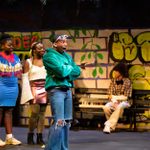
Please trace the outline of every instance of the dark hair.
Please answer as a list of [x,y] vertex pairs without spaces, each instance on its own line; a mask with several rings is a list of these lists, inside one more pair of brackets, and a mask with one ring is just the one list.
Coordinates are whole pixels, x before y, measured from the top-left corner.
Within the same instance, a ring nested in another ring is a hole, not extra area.
[[128,73],[128,66],[124,63],[120,62],[122,63],[118,63],[113,69],[113,71],[117,71],[124,77],[128,77],[129,76]]
[[6,42],[4,41],[10,40],[12,40],[10,39],[14,36],[7,34],[4,33],[0,35],[0,44],[4,44]]

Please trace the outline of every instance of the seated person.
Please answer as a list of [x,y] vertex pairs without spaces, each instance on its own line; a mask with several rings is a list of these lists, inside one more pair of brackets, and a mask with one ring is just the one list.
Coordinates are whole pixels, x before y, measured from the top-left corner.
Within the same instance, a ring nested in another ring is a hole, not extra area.
[[124,108],[126,108],[130,107],[130,103],[128,102],[128,98],[131,97],[132,91],[132,85],[130,80],[128,77],[128,71],[127,66],[123,63],[119,63],[113,68],[112,73],[112,75],[113,77],[110,84],[109,89],[109,100],[110,100],[104,107],[104,112],[107,120],[104,125],[105,125],[104,129],[103,130],[104,133],[108,133],[108,134],[115,130],[117,123],[119,119],[122,115],[124,110]]

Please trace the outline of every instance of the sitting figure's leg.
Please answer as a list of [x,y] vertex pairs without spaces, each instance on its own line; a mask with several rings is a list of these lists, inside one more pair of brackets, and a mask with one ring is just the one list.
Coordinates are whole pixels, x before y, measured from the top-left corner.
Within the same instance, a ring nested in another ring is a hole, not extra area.
[[112,131],[110,130],[115,130],[117,124],[119,119],[122,115],[124,111],[124,108],[130,107],[129,106],[128,102],[122,102],[119,104],[118,105],[114,110],[112,114],[109,119],[105,122],[105,126],[104,131],[105,133],[109,133]]
[[107,126],[109,126],[110,130],[111,132],[111,130],[115,130],[116,126],[120,116],[123,112],[123,108],[119,106],[114,110],[114,111],[110,117],[108,121],[107,119],[107,122],[104,124]]
[[105,115],[106,119],[108,120],[110,117],[112,113],[111,108],[105,105],[103,108]]
[[109,118],[110,120],[111,114],[112,114],[114,110],[113,103],[112,102],[108,102],[103,108],[105,115],[105,116],[107,120],[104,125],[105,125],[103,132],[108,133],[112,132],[110,131],[110,127],[107,122],[108,122]]

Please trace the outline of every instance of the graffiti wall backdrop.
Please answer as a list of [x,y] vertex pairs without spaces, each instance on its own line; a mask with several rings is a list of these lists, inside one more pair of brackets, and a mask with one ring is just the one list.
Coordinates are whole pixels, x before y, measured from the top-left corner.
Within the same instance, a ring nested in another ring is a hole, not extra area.
[[130,76],[133,82],[133,89],[141,89],[145,90],[146,89],[150,90],[150,30],[133,30],[135,29],[129,30],[87,30],[81,29],[83,30],[62,30],[38,32],[10,32],[8,33],[14,36],[15,53],[19,56],[22,61],[29,57],[30,47],[31,43],[35,41],[39,41],[39,40],[43,42],[46,48],[51,46],[49,39],[53,34],[67,34],[73,37],[72,39],[69,39],[68,46],[68,50],[69,54],[73,57],[77,64],[84,63],[84,61],[87,65],[86,69],[83,71],[79,79],[75,81],[75,87],[98,88],[108,88],[109,82],[110,82],[109,75],[112,68],[117,62],[122,61],[126,63],[131,65],[130,72]]

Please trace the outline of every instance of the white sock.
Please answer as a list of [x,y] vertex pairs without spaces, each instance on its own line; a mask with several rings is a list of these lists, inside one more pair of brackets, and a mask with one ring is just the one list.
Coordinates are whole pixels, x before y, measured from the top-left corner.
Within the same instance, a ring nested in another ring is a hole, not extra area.
[[14,136],[11,134],[6,134],[6,139],[12,138]]

